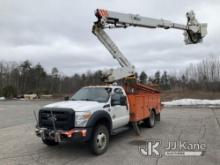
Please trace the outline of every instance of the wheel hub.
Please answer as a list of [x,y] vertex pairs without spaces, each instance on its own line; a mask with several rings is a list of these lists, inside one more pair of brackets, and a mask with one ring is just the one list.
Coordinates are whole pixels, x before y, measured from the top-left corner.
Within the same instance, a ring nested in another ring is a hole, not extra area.
[[106,139],[106,135],[102,132],[100,132],[97,136],[96,143],[97,141],[97,145],[99,149],[103,149],[106,145],[106,141],[107,143]]

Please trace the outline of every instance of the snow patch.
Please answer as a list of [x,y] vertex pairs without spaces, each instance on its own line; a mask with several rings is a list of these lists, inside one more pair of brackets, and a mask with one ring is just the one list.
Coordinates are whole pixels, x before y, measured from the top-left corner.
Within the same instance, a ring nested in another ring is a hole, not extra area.
[[0,97],[0,101],[3,100],[5,100],[5,97]]
[[205,105],[209,106],[211,105],[220,106],[220,100],[209,100],[203,99],[205,100],[197,99],[181,99],[179,100],[175,100],[166,102],[162,102],[162,104],[164,104],[166,106],[189,106],[202,105],[207,106]]

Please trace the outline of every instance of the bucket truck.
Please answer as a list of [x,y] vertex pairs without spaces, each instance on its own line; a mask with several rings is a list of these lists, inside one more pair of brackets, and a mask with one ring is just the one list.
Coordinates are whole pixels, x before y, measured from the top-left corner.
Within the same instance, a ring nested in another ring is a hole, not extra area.
[[[45,106],[39,110],[36,128],[36,135],[42,138],[43,143],[49,146],[58,145],[60,142],[69,140],[88,141],[92,152],[97,155],[103,154],[107,150],[109,142],[110,136],[129,129],[131,122],[138,133],[138,123],[142,123],[146,126],[151,128],[155,126],[155,121],[159,121],[161,109],[160,94],[158,90],[149,87],[145,85],[135,82],[133,83],[128,83],[123,86],[120,86],[113,83],[101,86],[91,86],[83,87],[71,97],[68,101],[53,103]],[[186,44],[195,44],[201,42],[207,33],[207,24],[202,24],[197,21],[193,11],[187,12],[187,24],[185,25],[175,23],[162,19],[156,19],[144,17],[137,15],[114,12],[105,10],[97,9],[95,14],[98,19],[93,26],[92,31],[101,42],[108,50],[114,58],[118,61],[122,68],[113,69],[103,72],[103,78],[105,82],[112,82],[129,77],[132,77],[135,73],[135,68],[120,51],[104,30],[106,28],[126,28],[132,26],[146,28],[161,28],[168,29],[172,28],[184,31],[185,41]]]

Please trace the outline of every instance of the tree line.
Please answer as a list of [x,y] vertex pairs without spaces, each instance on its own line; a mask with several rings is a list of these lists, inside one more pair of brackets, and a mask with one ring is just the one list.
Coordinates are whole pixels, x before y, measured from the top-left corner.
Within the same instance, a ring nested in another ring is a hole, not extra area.
[[[29,61],[27,60],[19,64],[15,63],[4,62],[0,62],[0,96],[10,97],[14,97],[25,94],[37,93],[38,94],[70,94],[76,92],[80,87],[88,85],[92,85],[103,84],[100,78],[101,76],[101,72],[100,70],[93,72],[88,71],[87,73],[79,74],[76,73],[72,76],[65,76],[61,75],[59,71],[56,67],[52,68],[50,73],[46,72],[41,64],[34,65]],[[158,71],[153,75],[147,75],[145,71],[143,71],[139,74],[140,75],[136,74],[137,79],[140,83],[155,86],[163,90],[198,90],[218,92],[220,91],[220,62],[219,58],[215,57],[210,57],[197,64],[190,64],[185,70],[182,74],[174,75],[168,74],[168,71]]]
[[26,60],[20,64],[5,62],[0,62],[0,96],[10,97],[14,97],[25,94],[30,94],[35,93],[39,95],[42,94],[66,94],[73,93],[81,87],[89,84],[93,85],[98,84],[102,84],[100,79],[101,75],[101,71],[97,71],[93,73],[92,72],[88,72],[84,74],[77,74],[77,73],[72,76],[62,76],[59,71],[56,67],[52,68],[51,72],[47,73],[41,64],[32,65],[30,61]]
[[153,77],[148,77],[144,71],[142,72],[141,73],[139,78],[141,83],[149,83],[158,84],[161,90],[187,90],[194,91],[198,90],[203,91],[220,92],[220,57],[210,56],[209,57],[196,64],[189,64],[189,65],[180,75],[180,73],[176,75],[169,75],[166,70],[161,74],[160,70],[156,72]]

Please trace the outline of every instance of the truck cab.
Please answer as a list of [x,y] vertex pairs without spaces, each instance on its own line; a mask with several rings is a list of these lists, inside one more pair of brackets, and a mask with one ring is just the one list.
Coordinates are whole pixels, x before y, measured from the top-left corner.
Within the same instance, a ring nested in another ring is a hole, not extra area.
[[[97,114],[97,113],[101,114],[105,114],[109,116],[110,119],[111,117],[111,129],[115,129],[125,125],[128,124],[129,120],[129,108],[128,110],[129,105],[126,94],[124,90],[121,86],[90,86],[82,88],[72,97],[71,97],[69,102],[71,102],[73,107],[71,108],[75,109],[76,114],[79,113],[86,113],[90,114],[91,117]],[[81,108],[75,107],[74,108],[74,104],[78,104]],[[80,124],[77,126],[87,126],[85,125],[80,125]],[[83,124],[86,124],[86,120],[85,123]]]

